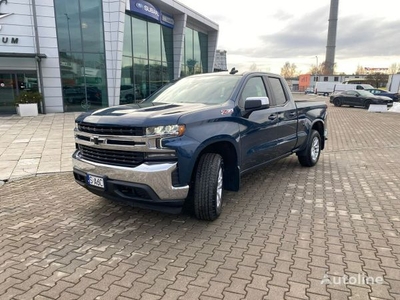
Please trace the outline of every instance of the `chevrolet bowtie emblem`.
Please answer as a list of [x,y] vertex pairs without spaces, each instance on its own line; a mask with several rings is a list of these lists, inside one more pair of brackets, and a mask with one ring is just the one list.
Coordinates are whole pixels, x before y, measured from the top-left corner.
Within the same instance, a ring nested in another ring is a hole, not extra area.
[[92,136],[90,139],[90,141],[96,145],[103,144],[107,143],[106,142],[106,139],[102,138],[100,138],[97,136]]

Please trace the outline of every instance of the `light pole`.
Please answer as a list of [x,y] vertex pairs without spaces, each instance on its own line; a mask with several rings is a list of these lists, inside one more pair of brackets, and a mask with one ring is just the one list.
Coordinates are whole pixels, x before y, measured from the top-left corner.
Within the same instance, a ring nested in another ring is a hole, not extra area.
[[70,19],[67,13],[65,13],[65,14],[67,21],[68,36],[69,42],[69,50],[71,56],[71,41],[70,30],[69,21]]
[[316,60],[316,76],[318,73],[319,68],[318,63],[318,56],[315,56]]

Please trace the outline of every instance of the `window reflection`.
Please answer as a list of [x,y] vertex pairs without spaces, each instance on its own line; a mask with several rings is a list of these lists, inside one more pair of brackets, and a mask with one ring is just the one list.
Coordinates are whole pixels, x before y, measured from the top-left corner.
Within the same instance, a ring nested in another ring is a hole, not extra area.
[[173,80],[173,30],[155,23],[140,19],[136,17],[127,15],[125,22],[124,42],[128,42],[132,39],[132,48],[124,45],[121,79],[120,98],[120,104],[140,102],[164,84]]
[[83,47],[85,52],[97,52],[104,53],[103,26],[101,1],[96,0],[86,1],[80,0],[81,16],[81,23],[82,33]]
[[149,59],[161,61],[162,60],[161,53],[161,42],[160,27],[162,27],[158,24],[152,23],[148,23],[148,32],[149,40],[148,38],[149,44]]
[[81,0],[71,0],[67,1],[59,0],[55,0],[55,4],[57,31],[57,35],[59,47],[60,66],[63,91],[64,111],[84,111],[90,109],[94,109],[108,106],[108,101],[106,85],[106,73],[103,32],[102,7],[102,0],[96,0],[89,1]]
[[81,28],[80,23],[79,4],[79,0],[71,0],[67,1],[61,0],[55,0],[56,13],[57,35],[59,47],[59,52],[81,52],[82,50]]
[[208,61],[208,36],[205,34],[194,30],[186,27],[185,32],[185,37],[184,42],[185,44],[182,63],[181,77],[189,75],[202,73],[207,71]]
[[147,47],[147,22],[139,19],[133,18],[132,19],[132,27],[133,41],[134,55],[135,57],[147,59],[148,58]]

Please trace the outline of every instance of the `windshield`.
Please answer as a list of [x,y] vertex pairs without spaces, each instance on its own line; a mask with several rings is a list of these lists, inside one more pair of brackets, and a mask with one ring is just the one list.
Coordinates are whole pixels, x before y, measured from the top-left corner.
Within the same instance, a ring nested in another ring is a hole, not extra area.
[[360,94],[361,95],[365,97],[369,97],[373,96],[373,94],[367,91],[363,90],[358,90],[358,91]]
[[231,76],[211,75],[209,76],[192,76],[183,78],[178,81],[167,88],[147,99],[146,102],[175,103],[192,103],[215,104],[219,104],[223,103],[229,99],[236,85],[241,77],[239,76]]

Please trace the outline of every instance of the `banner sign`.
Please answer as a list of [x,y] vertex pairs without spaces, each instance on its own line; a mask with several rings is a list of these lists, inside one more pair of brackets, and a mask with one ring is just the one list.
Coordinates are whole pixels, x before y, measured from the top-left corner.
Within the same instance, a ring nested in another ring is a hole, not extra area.
[[161,24],[168,27],[173,28],[174,26],[174,20],[172,16],[162,12],[156,7],[150,3],[143,0],[130,0],[130,6],[129,10],[132,12],[136,13],[156,21]]
[[151,4],[145,1],[139,0],[131,0],[131,5],[130,10],[139,14],[146,16],[155,20],[160,21],[160,11],[155,7]]
[[174,20],[172,16],[163,12],[161,12],[161,16],[160,21],[161,24],[171,28],[174,28]]

